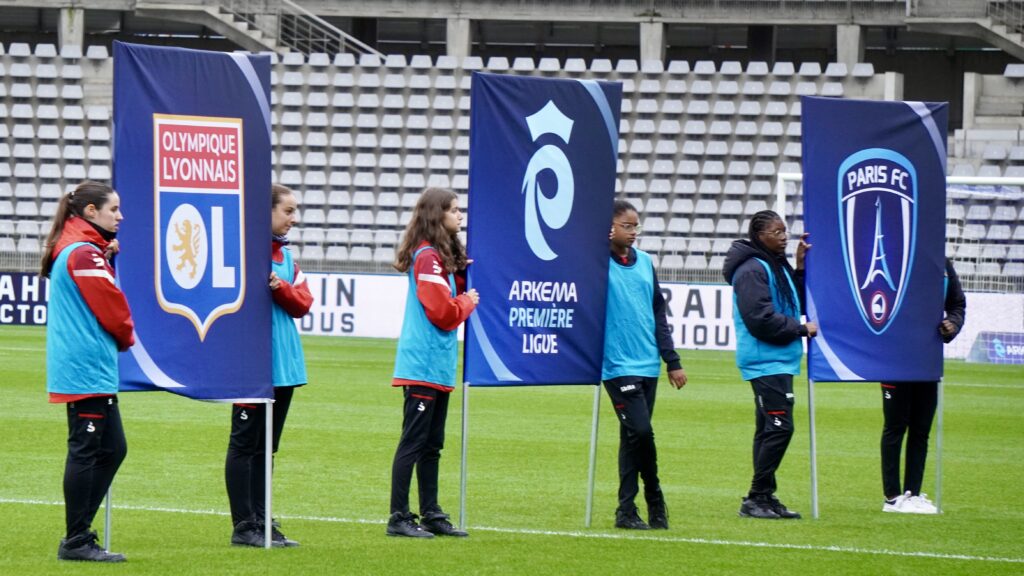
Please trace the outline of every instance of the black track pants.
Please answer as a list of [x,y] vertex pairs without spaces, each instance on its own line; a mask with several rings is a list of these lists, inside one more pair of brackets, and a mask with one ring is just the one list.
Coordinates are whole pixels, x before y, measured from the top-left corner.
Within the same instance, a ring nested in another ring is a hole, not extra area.
[[[225,479],[230,505],[233,525],[246,520],[262,523],[265,513],[265,404],[234,404],[232,408],[232,425],[225,466]],[[272,453],[277,451],[294,391],[292,386],[274,387],[275,398],[272,427]]]
[[66,508],[66,538],[70,539],[88,532],[97,511],[113,479],[127,452],[127,446],[116,395],[85,399],[67,404],[68,430],[68,448],[63,485]]
[[[881,456],[883,488],[887,499],[909,491],[914,495],[920,494],[927,455],[929,435],[937,405],[937,382],[900,382],[882,384],[884,424],[881,442]],[[900,455],[904,437],[906,435],[906,455],[904,480],[902,490],[900,486]]]
[[620,484],[618,496],[619,500],[619,511],[628,512],[635,508],[635,498],[639,491],[639,478],[643,478],[646,500],[660,498],[660,482],[658,476],[657,454],[651,421],[656,397],[657,378],[625,376],[603,382],[611,400],[620,424],[619,468]]
[[414,466],[417,474],[420,509],[420,515],[424,516],[441,511],[438,500],[439,461],[444,444],[445,429],[450,393],[423,386],[404,386],[404,410],[402,434],[393,461],[390,512],[409,513],[409,492]]
[[755,396],[756,414],[756,426],[753,441],[753,463],[754,473],[749,494],[751,496],[770,496],[777,491],[776,474],[794,433],[793,413],[794,400],[792,375],[779,374],[756,378],[750,381]]

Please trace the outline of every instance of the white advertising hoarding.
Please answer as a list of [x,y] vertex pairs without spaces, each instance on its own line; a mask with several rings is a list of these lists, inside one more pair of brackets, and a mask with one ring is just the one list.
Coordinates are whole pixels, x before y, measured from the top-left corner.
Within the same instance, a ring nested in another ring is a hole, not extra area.
[[[408,277],[403,275],[343,274],[307,273],[306,277],[314,300],[310,312],[296,322],[301,334],[387,338],[399,338],[408,286]],[[668,321],[676,349],[735,350],[735,334],[733,323],[732,287],[727,285],[662,283],[661,288],[668,305]],[[978,334],[983,331],[1024,332],[1024,296],[1017,294],[967,293],[967,320],[958,339],[943,348],[946,358],[965,358]],[[48,284],[33,273],[0,273],[0,324],[45,324]]]

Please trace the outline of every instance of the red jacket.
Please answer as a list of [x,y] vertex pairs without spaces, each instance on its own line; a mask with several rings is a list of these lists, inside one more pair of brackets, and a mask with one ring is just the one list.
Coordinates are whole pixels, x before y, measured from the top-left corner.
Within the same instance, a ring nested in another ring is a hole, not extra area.
[[[296,261],[294,265],[293,282],[289,283],[281,279],[281,283],[278,289],[271,292],[274,302],[287,312],[291,317],[300,318],[306,315],[310,310],[313,300],[308,284]],[[279,264],[283,262],[284,256],[281,243],[274,241],[272,245],[272,260]]]
[[[448,274],[436,250],[424,250],[415,261],[413,272],[416,282],[416,295],[424,310],[427,319],[438,328],[445,331],[453,331],[468,318],[476,306],[466,293],[465,271],[454,274],[456,297],[451,296],[451,287],[448,281]],[[392,386],[405,386],[414,385],[435,388],[449,393],[453,388],[430,383],[396,378],[392,382]],[[416,250],[430,244],[424,241]]]
[[[91,224],[82,218],[72,216],[65,222],[63,230],[50,255],[53,260],[69,245],[79,242],[88,243],[74,249],[67,259],[67,271],[82,295],[83,299],[100,324],[115,340],[119,350],[125,351],[134,344],[134,326],[128,304],[123,292],[114,284],[114,268],[103,254],[109,244]],[[98,395],[72,395],[50,394],[50,402],[70,402]]]

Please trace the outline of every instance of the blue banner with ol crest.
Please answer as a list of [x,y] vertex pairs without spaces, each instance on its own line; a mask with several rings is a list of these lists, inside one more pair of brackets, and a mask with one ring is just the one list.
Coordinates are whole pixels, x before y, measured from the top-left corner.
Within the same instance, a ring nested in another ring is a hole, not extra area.
[[136,344],[120,358],[121,390],[163,389],[196,399],[223,400],[271,398],[270,299],[267,283],[270,266],[270,57],[114,43],[114,187],[118,190],[126,217],[119,236],[122,249],[117,261],[118,280],[128,299],[136,326]]
[[809,342],[809,376],[816,381],[937,381],[942,376],[942,342],[938,331],[943,315],[947,103],[859,101],[804,97],[802,103],[805,230],[811,233],[806,268],[807,316],[819,324],[819,335]]
[[595,384],[600,382],[609,255],[609,234],[615,190],[621,84],[581,80],[531,78],[475,73],[472,80],[468,233],[468,251],[474,262],[469,268],[469,285],[480,292],[480,304],[468,322],[465,351],[465,381],[473,385]]

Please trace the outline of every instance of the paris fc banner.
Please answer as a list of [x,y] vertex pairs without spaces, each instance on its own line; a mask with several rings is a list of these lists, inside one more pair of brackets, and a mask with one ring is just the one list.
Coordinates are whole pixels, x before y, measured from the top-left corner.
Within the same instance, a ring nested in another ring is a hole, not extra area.
[[469,286],[478,290],[481,302],[467,323],[464,380],[472,385],[496,386],[505,385],[594,384],[600,382],[609,255],[609,237],[615,188],[621,84],[579,80],[528,78],[476,73],[472,77],[471,94],[469,209],[468,220]]
[[942,343],[938,328],[943,317],[947,103],[862,101],[806,97],[802,98],[804,220],[812,247],[807,256],[806,273],[807,316],[819,325],[819,335],[809,342],[809,376],[816,381],[938,381],[942,375]]
[[270,267],[270,57],[114,43],[114,186],[120,195],[125,219],[119,235],[121,251],[117,259],[117,278],[129,302],[135,323],[137,343],[120,357],[121,390],[163,389],[193,398],[211,400],[272,398],[270,343],[270,298],[267,285]]

